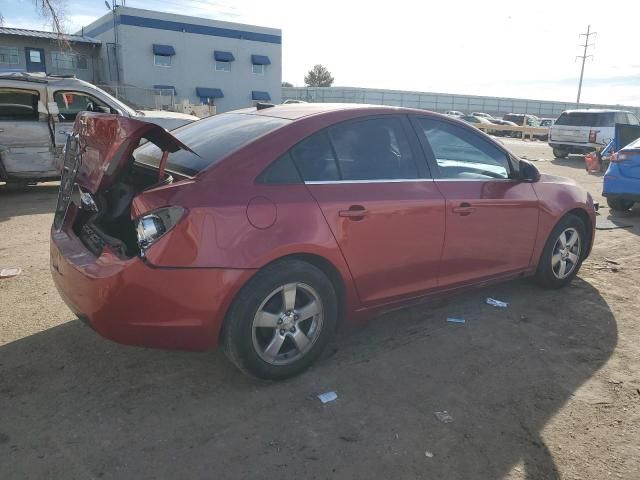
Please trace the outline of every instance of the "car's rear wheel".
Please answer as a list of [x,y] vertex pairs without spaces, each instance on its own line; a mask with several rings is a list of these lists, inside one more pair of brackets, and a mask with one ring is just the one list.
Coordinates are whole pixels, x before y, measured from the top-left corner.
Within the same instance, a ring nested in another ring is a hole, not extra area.
[[549,236],[542,253],[536,273],[536,282],[546,288],[561,288],[570,282],[577,275],[586,251],[587,245],[586,227],[580,218],[572,214],[568,214],[560,220]]
[[320,269],[306,262],[295,259],[288,259],[271,264],[257,273],[238,294],[225,320],[223,336],[225,351],[230,360],[244,372],[259,378],[277,380],[293,376],[308,368],[325,347],[335,330],[338,312],[336,294],[332,283]]
[[618,198],[607,198],[607,203],[610,209],[617,211],[627,211],[632,208],[635,202],[631,200],[622,199]]
[[561,158],[559,159],[565,158],[567,157],[569,153],[568,150],[560,148],[553,148],[553,154],[555,158]]

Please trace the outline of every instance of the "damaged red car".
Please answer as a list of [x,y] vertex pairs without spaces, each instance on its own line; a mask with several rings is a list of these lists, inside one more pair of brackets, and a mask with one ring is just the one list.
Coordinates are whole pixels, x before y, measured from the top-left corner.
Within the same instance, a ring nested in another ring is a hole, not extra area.
[[64,170],[51,236],[51,271],[57,288],[72,311],[104,337],[130,345],[202,351],[222,345],[233,363],[245,372],[261,378],[282,379],[301,372],[317,358],[341,322],[357,322],[378,313],[478,285],[531,275],[543,286],[556,289],[569,283],[590,251],[594,239],[595,211],[591,196],[567,179],[540,174],[532,164],[519,159],[486,135],[453,118],[419,110],[385,107],[321,104],[296,104],[253,108],[214,116],[169,132],[157,126],[109,114],[82,113],[66,146]]

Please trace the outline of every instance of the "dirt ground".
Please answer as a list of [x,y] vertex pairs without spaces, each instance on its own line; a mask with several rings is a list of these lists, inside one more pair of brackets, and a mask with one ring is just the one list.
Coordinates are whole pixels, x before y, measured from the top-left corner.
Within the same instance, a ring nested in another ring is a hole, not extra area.
[[[305,374],[283,383],[264,383],[247,378],[233,368],[220,351],[209,353],[170,352],[123,346],[103,339],[71,315],[54,289],[48,268],[48,236],[58,185],[46,184],[14,192],[0,185],[0,267],[22,267],[22,275],[0,281],[0,479],[176,478],[247,479],[277,478],[448,479],[640,479],[640,209],[615,219],[633,227],[598,232],[593,253],[569,288],[546,292],[524,281],[498,285],[378,318],[359,330],[341,333],[320,361]],[[601,200],[601,178],[585,174],[581,157],[555,161],[545,143],[504,140],[515,153],[535,160],[541,171],[573,177]],[[504,310],[483,304],[488,295],[510,303]],[[323,406],[316,395],[335,390],[339,399]],[[454,422],[442,424],[433,413],[447,410]],[[464,325],[447,323],[449,315],[467,319]],[[609,218],[609,209],[601,209],[601,218]]]

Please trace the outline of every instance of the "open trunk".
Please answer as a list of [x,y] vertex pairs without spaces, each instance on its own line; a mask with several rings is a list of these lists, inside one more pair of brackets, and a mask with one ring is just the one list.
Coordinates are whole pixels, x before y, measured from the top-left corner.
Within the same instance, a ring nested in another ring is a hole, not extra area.
[[[128,258],[139,254],[135,221],[131,216],[131,204],[137,195],[148,188],[173,181],[173,177],[163,171],[168,154],[182,149],[192,151],[160,126],[116,115],[88,113],[84,112],[75,121],[73,134],[69,137],[66,145],[62,178],[54,220],[54,228],[59,230],[63,227],[65,218],[77,186],[79,191],[79,207],[72,228],[88,249],[98,256],[107,245],[120,256]],[[133,152],[144,139],[153,143],[163,152],[162,160],[157,168],[134,163]]]

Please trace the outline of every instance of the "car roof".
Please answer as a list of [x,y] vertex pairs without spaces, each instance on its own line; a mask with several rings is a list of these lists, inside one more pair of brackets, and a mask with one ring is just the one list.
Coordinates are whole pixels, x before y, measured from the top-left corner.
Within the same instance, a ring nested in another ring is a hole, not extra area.
[[292,120],[295,120],[311,116],[326,114],[334,112],[343,111],[363,112],[370,111],[371,115],[389,113],[412,113],[433,114],[434,112],[423,110],[399,107],[364,104],[334,103],[306,103],[304,104],[286,104],[271,106],[266,108],[258,109],[254,107],[237,110],[229,113],[238,113],[274,117]]
[[630,112],[626,110],[610,109],[574,109],[570,110],[566,110],[562,113],[567,113],[571,114],[574,113],[606,113],[619,112],[630,113]]
[[95,89],[95,85],[77,78],[74,76],[62,76],[38,74],[23,72],[0,72],[0,81],[17,82],[23,82],[27,84],[44,84],[62,87],[68,87],[82,85],[86,87]]

